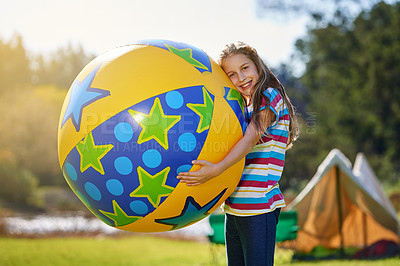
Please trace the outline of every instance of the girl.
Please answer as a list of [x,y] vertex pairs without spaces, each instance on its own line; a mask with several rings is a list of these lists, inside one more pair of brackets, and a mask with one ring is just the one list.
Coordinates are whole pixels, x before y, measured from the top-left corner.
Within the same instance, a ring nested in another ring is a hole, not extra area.
[[282,173],[284,164],[285,152],[297,137],[298,131],[293,107],[282,85],[260,57],[255,49],[243,43],[227,45],[220,55],[219,64],[245,100],[250,119],[244,135],[226,156],[223,160],[215,164],[202,160],[196,160],[191,163],[202,166],[198,171],[179,173],[178,179],[190,186],[201,184],[217,176],[247,155],[244,171],[238,186],[230,197],[226,201],[223,208],[226,213],[226,244],[228,265],[273,265],[276,230],[280,209],[286,205],[278,183]]

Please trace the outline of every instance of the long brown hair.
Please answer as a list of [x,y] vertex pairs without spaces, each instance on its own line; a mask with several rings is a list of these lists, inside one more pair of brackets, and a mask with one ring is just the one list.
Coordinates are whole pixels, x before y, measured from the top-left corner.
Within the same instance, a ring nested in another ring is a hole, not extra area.
[[299,133],[294,108],[281,83],[257,53],[256,49],[242,42],[227,44],[223,50],[222,50],[218,60],[219,65],[222,66],[223,61],[229,56],[237,54],[242,54],[246,56],[254,62],[259,72],[259,79],[253,88],[251,101],[253,105],[252,121],[254,121],[258,131],[263,132],[265,131],[264,125],[262,125],[262,121],[260,118],[260,108],[264,98],[268,106],[269,104],[269,99],[264,94],[265,90],[270,87],[275,88],[280,94],[289,112],[289,125],[288,148],[292,147],[292,142],[296,140]]

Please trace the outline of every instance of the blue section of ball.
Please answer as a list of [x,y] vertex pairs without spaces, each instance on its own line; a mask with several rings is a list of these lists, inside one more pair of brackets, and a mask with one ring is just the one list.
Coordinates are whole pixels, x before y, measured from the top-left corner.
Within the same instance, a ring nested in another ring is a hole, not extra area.
[[97,201],[100,201],[102,197],[100,190],[92,183],[90,182],[86,182],[84,186],[86,193],[93,199]]
[[132,211],[140,215],[142,215],[147,214],[147,213],[149,210],[148,206],[143,202],[139,200],[135,200],[130,203],[130,207]]
[[[201,117],[186,105],[187,103],[198,104],[203,104],[203,84],[190,87],[181,88],[146,99],[125,109],[101,124],[92,131],[93,138],[100,141],[95,145],[105,145],[112,144],[113,148],[99,160],[105,171],[103,175],[93,167],[86,169],[82,174],[80,170],[81,157],[76,148],[71,151],[64,164],[63,172],[67,180],[72,184],[77,195],[94,214],[100,218],[105,217],[99,210],[110,213],[114,213],[114,199],[119,207],[129,216],[145,216],[153,212],[156,208],[143,197],[143,199],[135,199],[130,197],[130,193],[141,184],[137,171],[139,166],[145,169],[150,175],[154,175],[167,168],[170,169],[165,181],[165,185],[175,187],[180,183],[176,177],[178,172],[187,172],[191,167],[191,161],[198,158],[209,131],[196,132]],[[180,116],[179,122],[165,133],[170,148],[164,149],[160,144],[158,139],[150,137],[141,143],[136,142],[144,129],[133,119],[129,110],[134,110],[150,116],[151,109],[155,102],[155,98],[159,98],[161,111],[164,116]],[[178,100],[180,94],[184,100]],[[111,221],[104,218],[106,223]],[[214,101],[214,96],[210,93],[211,97]],[[131,204],[132,200],[137,202]],[[165,200],[164,196],[161,201]]]
[[188,172],[191,168],[192,166],[187,164],[186,165],[182,165],[177,168],[177,174],[181,173],[182,172]]
[[168,105],[170,107],[174,109],[178,109],[182,107],[184,100],[182,94],[177,91],[171,91],[167,93],[166,94],[166,102]]
[[114,166],[117,172],[122,175],[128,175],[132,172],[133,166],[132,162],[131,161],[128,157],[121,156],[121,157],[116,158],[114,162]]
[[114,129],[114,133],[117,140],[121,142],[127,142],[131,140],[133,135],[133,130],[132,126],[128,123],[124,122],[120,122],[122,123],[117,124]]
[[116,179],[111,179],[106,182],[106,186],[109,192],[114,195],[117,196],[119,196],[123,194],[124,190],[122,183]]
[[77,173],[75,169],[70,163],[66,163],[65,167],[67,174],[72,180],[76,181],[77,179]]
[[161,163],[162,159],[160,152],[154,149],[150,149],[150,150],[145,151],[142,156],[143,163],[148,167],[150,168],[154,168],[158,167]]
[[195,136],[191,133],[185,133],[181,135],[180,135],[178,139],[178,144],[181,150],[185,152],[189,152],[193,151],[196,147],[197,143],[197,140]]

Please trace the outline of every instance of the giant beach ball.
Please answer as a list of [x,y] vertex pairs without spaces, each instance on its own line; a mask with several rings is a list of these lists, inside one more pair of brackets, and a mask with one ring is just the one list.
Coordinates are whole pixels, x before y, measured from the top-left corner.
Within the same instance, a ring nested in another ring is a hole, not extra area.
[[72,84],[64,102],[58,126],[58,151],[60,165],[65,179],[76,195],[93,214],[106,224],[124,230],[139,232],[158,232],[179,229],[201,220],[216,210],[233,191],[239,182],[244,164],[244,158],[219,176],[199,186],[188,186],[175,178],[179,172],[197,169],[190,162],[195,159],[203,159],[214,163],[220,161],[243,135],[245,124],[242,98],[219,66],[203,51],[188,44],[164,40],[143,40],[133,44],[116,48],[99,56],[84,67]]

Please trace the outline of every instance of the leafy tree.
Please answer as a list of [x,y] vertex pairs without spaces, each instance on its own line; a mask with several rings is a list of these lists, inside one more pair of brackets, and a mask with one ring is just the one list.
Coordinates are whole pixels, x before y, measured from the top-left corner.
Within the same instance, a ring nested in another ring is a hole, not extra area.
[[26,51],[23,45],[22,37],[16,34],[9,42],[0,40],[0,92],[6,90],[12,89],[18,84],[26,84],[30,82],[31,74],[28,56]]
[[400,103],[400,78],[398,74],[400,70],[400,30],[399,26],[400,18],[400,4],[390,5],[380,2],[369,11],[362,12],[350,25],[345,18],[336,17],[336,23],[311,29],[307,38],[298,41],[296,47],[308,60],[302,80],[310,92],[307,110],[316,114],[317,122],[315,139],[318,144],[314,152],[320,157],[332,148],[339,148],[352,159],[358,151],[365,152],[377,174],[388,181],[394,182],[399,174],[400,156],[400,127],[399,107]]
[[[20,36],[16,35],[8,42],[0,40],[0,112],[2,116],[0,127],[0,167],[4,167],[5,178],[14,178],[23,182],[34,179],[29,177],[32,173],[41,185],[60,185],[65,184],[58,162],[57,147],[57,128],[61,107],[68,88],[77,75],[93,56],[85,53],[81,46],[75,48],[70,45],[46,56],[42,55],[36,56],[32,55],[28,56]],[[13,164],[12,168],[6,167]]]
[[14,165],[0,165],[0,181],[2,185],[0,187],[0,198],[6,201],[11,202],[20,203],[34,206],[38,204],[38,200],[37,198],[36,191],[38,183],[37,179],[29,170],[18,167]]
[[[257,13],[259,17],[263,18],[271,15],[275,18],[282,19],[289,19],[303,15],[314,19],[314,22],[321,24],[334,24],[338,15],[351,23],[363,10],[368,10],[383,0],[305,0],[301,1],[293,0],[283,0],[279,1],[265,0],[256,0],[257,9]],[[398,2],[398,0],[385,0],[384,2],[391,4]]]
[[0,127],[0,165],[15,165],[16,168],[22,168],[30,171],[37,177],[40,185],[59,185],[64,183],[58,161],[57,148],[57,125],[63,100],[66,94],[66,90],[58,89],[54,87],[46,86],[35,88],[31,87],[19,88],[3,93],[0,99],[0,112],[2,116]]
[[81,45],[74,47],[70,44],[65,47],[59,48],[57,51],[53,52],[46,56],[42,55],[37,56],[34,61],[36,66],[34,70],[34,83],[39,85],[44,84],[52,84],[60,88],[68,89],[78,74],[83,68],[87,64],[94,58],[94,55],[86,53]]

